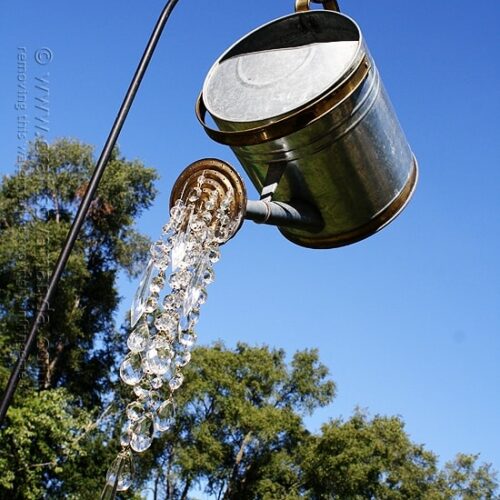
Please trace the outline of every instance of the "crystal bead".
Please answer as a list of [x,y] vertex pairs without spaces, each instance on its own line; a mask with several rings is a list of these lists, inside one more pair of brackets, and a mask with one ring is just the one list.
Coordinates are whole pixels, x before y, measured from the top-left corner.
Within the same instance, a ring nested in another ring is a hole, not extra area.
[[170,310],[174,310],[178,309],[182,305],[184,298],[184,294],[179,290],[175,292],[168,295],[164,298],[163,304],[166,309]]
[[197,339],[197,338],[196,334],[192,331],[182,331],[179,336],[179,343],[186,348],[191,348],[195,343]]
[[120,443],[122,447],[126,447],[130,445],[131,426],[132,422],[129,420],[127,420],[122,427],[120,435]]
[[200,187],[199,186],[195,186],[197,187],[193,188],[189,196],[188,200],[190,203],[194,203],[197,201],[198,201],[202,194],[202,191]]
[[151,372],[157,375],[162,375],[166,373],[169,369],[171,364],[172,352],[169,348],[165,347],[155,347],[153,344],[146,352],[145,357],[147,365]]
[[162,260],[167,252],[167,248],[164,242],[160,240],[158,240],[158,241],[152,244],[150,248],[150,253],[154,261],[157,262]]
[[137,353],[141,352],[148,346],[150,338],[149,329],[145,321],[141,323],[132,331],[127,340],[127,346],[133,353]]
[[133,391],[136,396],[142,401],[146,400],[149,396],[151,392],[151,387],[149,381],[148,382],[142,383],[135,386],[134,385]]
[[207,300],[207,293],[205,289],[201,289],[198,297],[197,302],[198,307],[204,304]]
[[154,389],[158,389],[162,387],[163,383],[163,379],[160,377],[155,377],[151,382],[151,387]]
[[150,285],[150,292],[152,293],[159,294],[165,284],[165,280],[162,276],[158,276],[154,278],[153,278]]
[[164,432],[168,430],[173,424],[174,419],[175,415],[175,410],[173,404],[171,400],[165,400],[156,411],[155,420],[155,426],[156,430],[160,432]]
[[218,248],[219,247],[213,246],[211,248],[210,246],[208,253],[208,257],[211,263],[216,263],[220,258],[220,252]]
[[197,233],[203,231],[203,229],[206,229],[206,225],[203,221],[199,219],[194,219],[190,224],[190,230]]
[[183,201],[181,200],[177,200],[173,207],[170,210],[170,214],[171,218],[173,221],[177,221],[183,217],[185,210],[185,206]]
[[184,380],[184,377],[182,373],[178,372],[169,382],[169,386],[172,391],[179,389],[182,384]]
[[215,274],[212,268],[208,267],[210,268],[206,268],[203,274],[202,280],[204,285],[208,285],[212,283],[215,279]]
[[151,391],[148,397],[145,401],[145,405],[150,412],[154,412],[160,405],[161,404],[161,400],[159,395],[157,391]]
[[191,358],[191,352],[188,350],[183,351],[177,352],[174,358],[173,363],[175,367],[180,368],[184,367],[185,366],[190,362]]
[[147,301],[144,311],[149,314],[153,313],[158,307],[158,297],[153,295],[150,295],[149,299]]
[[126,415],[129,420],[133,422],[139,420],[144,414],[144,405],[138,401],[134,401],[127,406],[126,411]]
[[187,287],[190,281],[191,277],[191,273],[184,269],[173,273],[170,277],[169,284],[173,290],[184,288],[183,289]]
[[186,254],[186,237],[185,232],[177,235],[172,243],[171,257],[172,271],[177,270],[183,261]]
[[131,315],[130,320],[132,329],[135,326],[144,313],[149,295],[150,291],[150,285],[152,280],[156,275],[158,271],[154,265],[152,258],[148,264],[134,296],[131,308]]
[[133,475],[132,457],[130,451],[126,450],[119,453],[108,470],[106,476],[106,483],[118,491],[124,491],[128,490],[132,483]]
[[142,363],[140,354],[134,353],[129,353],[125,358],[121,364],[120,369],[120,376],[123,381],[127,384],[133,386],[138,384],[141,380],[143,376]]
[[171,332],[176,330],[178,323],[178,315],[174,313],[169,312],[160,314],[155,320],[154,323],[156,328],[161,332]]
[[154,427],[152,416],[148,414],[132,424],[131,428],[131,432],[130,447],[135,451],[141,453],[148,449],[151,445],[153,437]]
[[187,318],[190,326],[191,328],[198,322],[199,318],[199,309],[192,309],[188,314]]

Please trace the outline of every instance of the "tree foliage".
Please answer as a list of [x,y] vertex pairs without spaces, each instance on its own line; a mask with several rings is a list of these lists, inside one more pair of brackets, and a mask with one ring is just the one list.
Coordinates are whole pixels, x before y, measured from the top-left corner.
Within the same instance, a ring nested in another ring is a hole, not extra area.
[[[154,199],[156,173],[139,162],[126,160],[115,150],[68,263],[39,334],[36,352],[28,361],[23,378],[8,416],[7,427],[0,435],[3,443],[0,452],[0,496],[16,494],[18,498],[40,498],[41,488],[57,488],[62,460],[68,465],[67,457],[85,454],[80,446],[73,446],[85,432],[86,426],[96,415],[110,389],[110,371],[115,365],[116,348],[114,318],[119,299],[116,287],[117,276],[120,270],[134,276],[146,256],[148,240],[134,229],[134,220]],[[13,362],[43,297],[50,275],[90,178],[94,163],[91,147],[74,140],[61,139],[50,145],[40,139],[31,145],[27,159],[14,175],[4,177],[0,189],[0,346],[3,357],[0,370],[0,383],[4,387]],[[101,475],[106,464],[100,464]]]

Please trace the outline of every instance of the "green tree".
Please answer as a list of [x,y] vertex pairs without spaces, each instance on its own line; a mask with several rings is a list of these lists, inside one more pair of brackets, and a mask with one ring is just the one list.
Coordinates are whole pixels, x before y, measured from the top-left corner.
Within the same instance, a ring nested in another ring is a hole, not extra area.
[[302,418],[316,408],[330,403],[334,394],[334,383],[327,379],[328,370],[318,361],[318,353],[314,350],[297,352],[288,367],[282,350],[238,344],[234,351],[219,343],[211,348],[201,347],[194,350],[192,363],[186,371],[186,383],[176,394],[177,413],[175,426],[157,443],[149,458],[140,462],[146,477],[148,470],[154,487],[168,498],[187,498],[192,485],[203,483],[206,487],[206,492],[219,498],[280,498],[284,495],[299,494],[300,479],[295,454],[307,434]]
[[148,482],[155,492],[155,499],[189,499],[195,485],[204,488],[206,494],[218,499],[260,499],[267,500],[307,498],[311,500],[411,499],[436,500],[498,498],[495,474],[488,465],[477,465],[477,457],[463,454],[440,470],[436,455],[410,440],[401,418],[378,416],[371,418],[357,410],[349,420],[332,420],[324,425],[318,434],[308,432],[302,418],[318,407],[328,404],[334,396],[334,384],[329,380],[326,367],[319,362],[318,354],[315,350],[297,352],[288,366],[282,350],[238,344],[232,351],[219,342],[213,348],[199,347],[193,353],[192,363],[186,370],[186,383],[176,394],[177,410],[175,424],[138,462],[140,481]]
[[[0,433],[2,445],[0,452],[0,496],[14,498],[40,498],[38,491],[64,491],[64,485],[58,479],[63,461],[68,466],[78,455],[82,460],[88,453],[81,443],[93,443],[97,455],[103,438],[90,437],[89,423],[94,421],[110,390],[110,375],[115,364],[116,350],[114,318],[119,299],[116,287],[117,274],[122,270],[134,277],[146,257],[148,240],[134,229],[134,220],[154,200],[156,172],[137,161],[127,161],[115,150],[52,302],[46,320],[39,333],[36,353],[31,357],[7,418],[7,428]],[[0,347],[3,357],[0,367],[0,384],[4,387],[16,354],[42,298],[51,272],[89,180],[94,164],[92,148],[75,140],[61,139],[50,145],[40,139],[31,144],[27,158],[15,175],[4,177],[0,189]],[[78,472],[83,479],[93,480],[97,471],[102,478],[107,464],[103,462]]]
[[477,466],[477,456],[459,454],[455,461],[447,463],[443,470],[439,470],[436,455],[411,441],[404,429],[404,422],[398,417],[376,416],[370,420],[364,412],[357,411],[348,421],[333,420],[323,426],[319,436],[312,436],[305,449],[301,463],[304,473],[304,487],[308,497],[315,500],[362,499],[402,500],[407,499],[437,500],[466,499],[488,499],[499,498],[496,494],[498,484],[491,466],[485,464]]

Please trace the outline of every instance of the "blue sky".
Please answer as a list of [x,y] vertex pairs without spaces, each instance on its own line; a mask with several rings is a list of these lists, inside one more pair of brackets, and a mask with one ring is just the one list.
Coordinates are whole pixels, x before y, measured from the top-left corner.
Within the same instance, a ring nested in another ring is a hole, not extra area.
[[[225,246],[198,330],[201,343],[222,339],[232,346],[238,341],[282,347],[290,354],[299,349],[316,346],[339,388],[335,402],[307,420],[314,430],[330,417],[349,416],[357,405],[374,413],[402,415],[411,437],[449,461],[457,452],[481,453],[481,458],[500,469],[500,362],[500,283],[498,265],[500,253],[500,148],[498,118],[500,109],[500,63],[498,58],[500,3],[496,0],[483,0],[473,5],[463,0],[404,2],[397,0],[363,1],[343,0],[340,8],[359,23],[420,166],[420,181],[411,204],[395,222],[368,240],[341,249],[322,251],[301,248],[286,241],[275,228],[246,223],[237,236]],[[0,142],[0,172],[14,172],[17,147],[17,53],[25,49],[28,57],[27,70],[28,136],[33,137],[36,123],[46,125],[48,138],[74,136],[100,150],[162,4],[157,1],[28,2],[11,0],[2,4],[0,20],[1,99]],[[161,176],[156,204],[139,220],[140,229],[154,238],[167,218],[168,197],[175,178],[190,162],[203,157],[218,157],[239,166],[230,149],[212,142],[198,124],[192,108],[209,67],[226,48],[250,30],[270,20],[292,12],[292,0],[237,2],[230,0],[208,2],[181,0],[162,38],[118,143],[123,154],[157,168]],[[38,96],[37,78],[49,81],[49,117],[34,108]],[[136,286],[123,278],[119,285],[124,304],[117,319],[121,321]],[[250,195],[257,195],[248,182]]]

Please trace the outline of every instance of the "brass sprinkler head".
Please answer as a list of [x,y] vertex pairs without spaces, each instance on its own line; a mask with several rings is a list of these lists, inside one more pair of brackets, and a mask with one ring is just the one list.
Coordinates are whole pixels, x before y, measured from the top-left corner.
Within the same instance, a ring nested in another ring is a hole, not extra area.
[[[187,206],[190,202],[189,197],[195,188],[201,188],[201,194],[196,202],[196,207],[201,207],[210,197],[211,193],[217,192],[217,204],[220,205],[225,199],[230,200],[227,210],[227,214],[231,220],[227,237],[218,243],[223,244],[235,235],[242,225],[246,213],[247,197],[245,186],[242,179],[233,167],[221,160],[212,158],[197,160],[188,166],[177,179],[172,189],[170,200],[170,209],[178,200],[182,200]],[[215,210],[221,206],[215,206]]]

